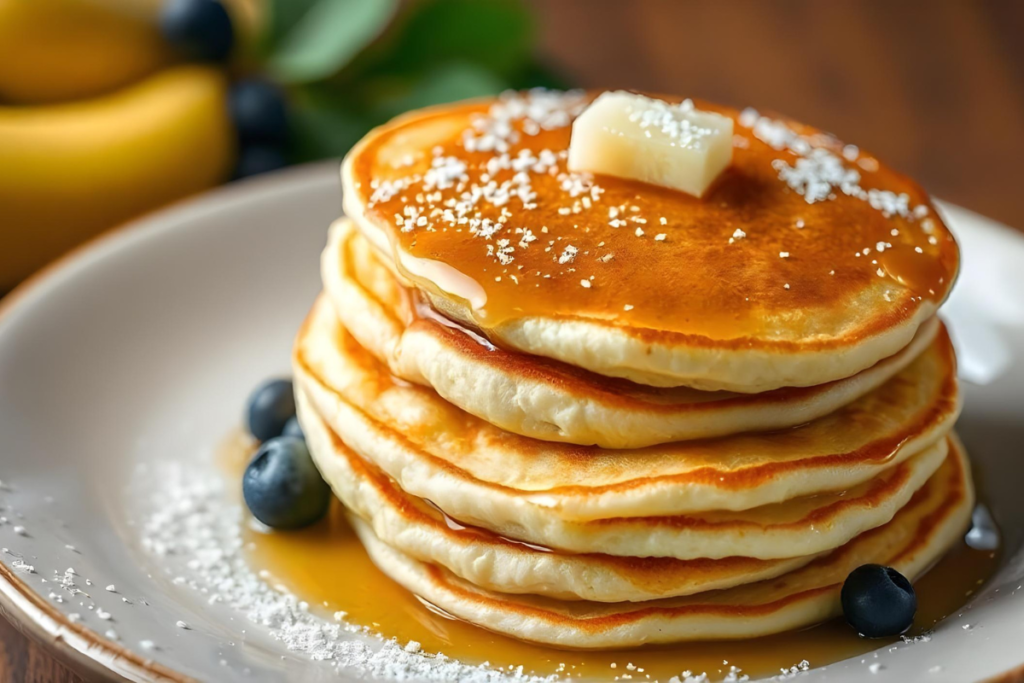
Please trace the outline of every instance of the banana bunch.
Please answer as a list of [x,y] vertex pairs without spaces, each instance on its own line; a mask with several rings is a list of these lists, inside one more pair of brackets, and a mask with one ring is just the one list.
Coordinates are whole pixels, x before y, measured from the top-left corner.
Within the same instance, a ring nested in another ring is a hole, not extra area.
[[235,166],[238,139],[229,112],[228,80],[222,69],[211,66],[177,64],[167,40],[159,33],[154,11],[145,12],[145,0],[134,0],[137,12],[127,11],[112,0],[0,0],[0,294],[54,257],[95,234],[149,210],[223,182]]

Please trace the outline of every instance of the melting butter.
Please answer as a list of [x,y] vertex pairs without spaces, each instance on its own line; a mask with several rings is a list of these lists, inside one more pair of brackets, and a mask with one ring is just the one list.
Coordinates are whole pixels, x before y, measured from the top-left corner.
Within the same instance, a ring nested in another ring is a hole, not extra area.
[[620,91],[603,93],[575,120],[569,145],[568,168],[573,171],[590,172],[636,180],[677,190],[700,197],[732,160],[733,121],[728,116],[696,109],[689,99],[677,105],[635,94]]

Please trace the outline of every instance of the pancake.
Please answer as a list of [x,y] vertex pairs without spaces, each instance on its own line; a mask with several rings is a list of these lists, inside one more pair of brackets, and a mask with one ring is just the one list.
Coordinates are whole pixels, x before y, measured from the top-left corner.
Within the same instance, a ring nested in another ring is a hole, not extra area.
[[912,580],[921,575],[959,538],[968,525],[974,498],[965,452],[955,441],[945,463],[894,519],[886,525],[860,535],[842,547],[804,567],[774,579],[720,591],[642,603],[602,603],[558,600],[537,596],[518,596],[483,590],[434,565],[419,562],[380,541],[366,524],[353,517],[353,525],[375,564],[396,582],[444,612],[491,630],[525,640],[565,648],[614,648],[683,641],[750,638],[808,626],[840,614],[840,589],[849,572],[861,564],[874,563],[892,566]]
[[316,413],[309,398],[300,390],[297,403],[307,442],[324,477],[331,483],[335,494],[350,512],[365,521],[376,537],[413,559],[443,566],[460,578],[476,586],[500,592],[537,594],[562,599],[580,599],[602,602],[641,601],[715,590],[775,577],[809,563],[814,557],[765,560],[734,556],[717,560],[678,560],[670,558],[625,558],[599,554],[561,554],[503,538],[488,531],[455,523],[426,502],[402,491],[393,480],[349,449]]
[[[310,396],[317,410],[351,448],[396,479],[404,490],[429,500],[454,519],[523,541],[570,552],[593,552],[634,557],[717,558],[740,555],[765,559],[810,555],[836,547],[862,531],[887,522],[942,461],[945,441],[909,422],[892,400],[901,384],[914,396],[942,364],[941,353],[926,354],[902,373],[875,392],[841,410],[804,427],[781,433],[727,437],[704,443],[690,442],[635,451],[590,449],[591,458],[581,457],[583,449],[512,436],[455,408],[427,389],[399,384],[339,326],[329,303],[321,299],[298,341],[293,363],[298,386]],[[844,439],[863,440],[874,428],[891,427],[902,433],[895,443],[904,447],[913,440],[915,453],[893,462],[891,442],[887,461],[876,467],[873,477],[854,486],[838,488],[835,479],[848,475],[857,458],[835,467],[811,468],[821,486],[796,497],[791,489],[778,502],[756,507],[742,504],[748,488],[734,485],[751,474],[742,465],[729,472],[745,454],[762,467],[762,485],[770,488],[780,480],[794,484],[807,474],[807,461],[786,472],[778,463],[803,451],[806,460],[836,455],[830,448]],[[631,487],[611,487],[589,521],[567,519],[552,503],[550,489],[560,488],[578,492],[590,475],[599,480],[615,472],[632,477]],[[707,507],[685,515],[644,512],[637,501],[674,505],[695,494],[686,481],[687,465],[704,477],[717,469],[720,473],[711,485],[732,508]],[[552,477],[556,484],[524,495],[499,484],[486,493],[473,491],[470,464],[484,465],[492,477],[520,485],[531,477]],[[653,463],[685,470],[682,476],[642,477],[638,471]],[[435,442],[435,452],[428,453],[409,447],[417,440]],[[608,508],[632,508],[632,517],[613,516]],[[430,467],[446,467],[445,476],[431,476]],[[339,396],[363,394],[351,405]],[[377,365],[377,372],[360,373],[357,368]],[[463,454],[479,458],[479,464],[458,459]],[[416,455],[429,466],[412,468]],[[687,449],[701,464],[687,461]],[[377,410],[375,417],[361,410]]]
[[362,348],[341,325],[328,300],[320,298],[296,339],[292,362],[297,385],[310,396],[320,414],[347,445],[395,479],[406,492],[431,501],[453,517],[464,521],[483,520],[493,527],[544,526],[554,518],[566,523],[615,517],[677,515],[712,510],[742,510],[823,492],[849,489],[874,478],[939,440],[955,422],[960,407],[953,350],[943,330],[928,350],[881,387],[828,416],[791,430],[615,451],[541,441],[510,434],[449,404],[432,390],[395,379],[380,362]]
[[877,387],[903,369],[932,342],[940,324],[934,318],[923,325],[907,347],[854,376],[814,387],[781,389],[756,395],[699,391],[687,388],[654,388],[605,377],[565,364],[500,348],[414,303],[417,293],[402,287],[374,250],[346,218],[333,225],[322,261],[322,279],[339,317],[361,345],[385,363],[392,373],[409,381],[433,387],[444,399],[502,429],[533,438],[609,448],[637,448],[661,443],[788,427],[822,417]]
[[698,101],[695,106],[735,119],[733,162],[702,199],[625,179],[566,172],[565,163],[572,121],[589,100],[579,93],[532,92],[432,108],[407,114],[371,132],[347,154],[342,170],[345,210],[407,285],[419,290],[440,314],[480,331],[495,344],[643,384],[756,393],[787,386],[815,386],[854,375],[905,348],[946,297],[958,271],[958,247],[925,193],[913,182],[880,164],[877,160],[810,127]]

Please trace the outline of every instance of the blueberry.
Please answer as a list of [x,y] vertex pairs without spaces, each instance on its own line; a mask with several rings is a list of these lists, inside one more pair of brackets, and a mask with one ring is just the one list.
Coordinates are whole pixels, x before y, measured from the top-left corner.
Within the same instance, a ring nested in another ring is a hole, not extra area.
[[286,424],[282,432],[282,436],[290,436],[304,440],[305,440],[305,437],[297,417],[292,417]]
[[287,165],[287,161],[282,151],[274,146],[264,145],[248,145],[241,149],[237,163],[234,178],[239,179],[272,171],[282,168]]
[[296,415],[296,409],[292,381],[283,379],[268,380],[261,385],[250,395],[247,412],[247,422],[250,433],[261,442],[281,435],[288,421]]
[[287,114],[285,98],[280,88],[262,79],[249,78],[237,81],[231,87],[228,98],[230,113],[240,140],[244,143],[255,142],[283,142],[287,136]]
[[217,0],[167,0],[162,9],[160,16],[160,29],[166,40],[192,59],[203,61],[224,61],[230,53],[234,42],[234,32],[230,16],[224,6]]
[[330,487],[322,478],[314,464],[304,441],[290,436],[281,436],[268,441],[261,446],[247,467],[242,482],[244,500],[253,516],[267,526],[278,529],[294,529],[310,525],[323,517],[328,509],[331,497]]
[[846,620],[862,636],[873,638],[900,635],[912,625],[917,606],[916,594],[909,580],[893,568],[879,565],[870,564],[859,567],[848,575],[841,592],[841,603]]

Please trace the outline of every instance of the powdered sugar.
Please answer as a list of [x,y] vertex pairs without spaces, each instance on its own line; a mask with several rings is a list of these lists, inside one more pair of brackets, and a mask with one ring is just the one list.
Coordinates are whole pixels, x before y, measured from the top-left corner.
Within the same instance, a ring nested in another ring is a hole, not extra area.
[[739,115],[739,124],[752,130],[755,137],[776,150],[792,152],[797,157],[792,164],[782,158],[774,160],[772,165],[784,182],[794,191],[803,196],[808,204],[834,199],[838,192],[864,201],[887,217],[897,215],[910,221],[928,214],[927,206],[910,207],[908,195],[885,190],[862,188],[860,171],[848,165],[859,160],[860,150],[854,145],[845,145],[840,155],[832,152],[821,140],[800,135],[784,122],[761,116],[756,110],[748,108]]
[[[372,677],[390,680],[462,681],[469,683],[499,683],[507,681],[530,683],[557,680],[556,676],[544,678],[524,674],[522,670],[500,671],[485,665],[468,665],[443,656],[423,653],[418,643],[403,644],[371,635],[366,628],[346,623],[343,614],[336,614],[333,621],[313,613],[307,603],[266,583],[247,564],[242,548],[241,527],[243,520],[241,506],[226,500],[221,480],[216,474],[169,466],[152,498],[153,508],[143,522],[143,547],[161,560],[161,564],[180,574],[174,581],[201,594],[209,604],[224,604],[265,629],[290,650],[317,661],[325,661],[339,669],[353,669]],[[177,628],[188,629],[184,621]],[[73,573],[64,577],[73,582]]]
[[677,106],[658,99],[649,99],[650,107],[638,111],[634,110],[629,115],[629,120],[638,124],[641,129],[656,129],[668,138],[668,143],[672,146],[697,150],[706,149],[709,139],[716,133],[713,129],[697,124],[689,118],[695,110],[692,100],[687,99]]
[[574,215],[590,209],[603,192],[589,174],[568,172],[561,165],[566,153],[546,149],[512,148],[524,139],[544,131],[567,127],[587,102],[584,93],[534,90],[524,93],[506,93],[485,112],[475,115],[459,140],[463,151],[484,156],[467,160],[456,154],[446,154],[442,146],[433,147],[429,169],[396,178],[370,180],[369,207],[397,200],[401,200],[402,207],[391,209],[395,224],[403,233],[448,231],[463,232],[481,238],[480,251],[504,268],[501,272],[517,283],[523,274],[511,273],[509,268],[517,258],[516,248],[525,249],[535,238],[530,230],[516,229],[521,238],[488,243],[500,230],[513,227],[508,223],[517,213],[537,209],[538,195],[533,184],[539,179],[558,188],[558,200],[566,205],[553,207],[561,215]]
[[539,131],[568,126],[571,120],[586,104],[585,94],[581,91],[562,92],[534,89],[525,94],[509,92],[490,108],[488,115],[475,118],[472,123],[472,129],[466,131],[463,137],[463,145],[469,151],[505,153],[519,138],[519,133],[513,123],[524,122],[522,132],[528,135],[536,135]]

